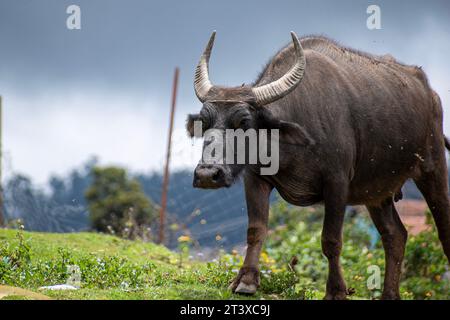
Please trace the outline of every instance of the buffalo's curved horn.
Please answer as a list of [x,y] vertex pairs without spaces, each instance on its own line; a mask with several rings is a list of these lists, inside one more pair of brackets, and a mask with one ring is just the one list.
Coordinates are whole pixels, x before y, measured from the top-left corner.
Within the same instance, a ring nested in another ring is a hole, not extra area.
[[306,64],[306,61],[303,49],[295,33],[291,31],[291,34],[294,45],[296,56],[296,60],[294,66],[284,75],[279,79],[275,81],[265,85],[259,87],[251,88],[256,98],[256,101],[258,105],[262,106],[275,101],[283,97],[289,93],[299,84],[303,77]]
[[213,46],[216,33],[214,30],[205,49],[196,68],[195,75],[194,84],[195,92],[198,98],[202,102],[204,102],[209,91],[213,86],[209,79],[209,62],[211,51]]

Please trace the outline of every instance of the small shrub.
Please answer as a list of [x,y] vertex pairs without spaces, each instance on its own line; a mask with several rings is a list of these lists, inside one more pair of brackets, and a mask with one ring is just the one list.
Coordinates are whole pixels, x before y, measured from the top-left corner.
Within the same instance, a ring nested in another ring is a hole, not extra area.
[[93,182],[85,194],[89,209],[92,226],[95,230],[113,234],[129,239],[133,239],[137,237],[145,238],[149,237],[148,231],[156,216],[156,208],[144,193],[140,184],[137,180],[128,178],[125,170],[120,168],[112,167],[101,168],[95,166],[92,170]]

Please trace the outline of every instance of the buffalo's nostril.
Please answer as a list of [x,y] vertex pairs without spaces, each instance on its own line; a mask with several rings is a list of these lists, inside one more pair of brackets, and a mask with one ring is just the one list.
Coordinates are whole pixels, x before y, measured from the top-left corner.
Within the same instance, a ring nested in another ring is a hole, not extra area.
[[218,170],[213,174],[212,179],[215,183],[216,182],[220,179],[221,175],[220,172],[222,171]]

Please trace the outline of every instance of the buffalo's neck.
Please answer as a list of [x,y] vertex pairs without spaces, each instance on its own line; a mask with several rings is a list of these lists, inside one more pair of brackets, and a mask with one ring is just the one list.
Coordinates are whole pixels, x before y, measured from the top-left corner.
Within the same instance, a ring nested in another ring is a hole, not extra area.
[[272,175],[262,175],[261,170],[262,166],[258,165],[251,165],[247,166],[245,174],[257,175],[261,179],[267,182],[278,191],[284,200],[294,205],[303,206],[308,206],[322,201],[322,172],[320,168],[319,159],[315,152],[314,147],[304,147],[281,144],[280,143],[279,166],[277,173]]

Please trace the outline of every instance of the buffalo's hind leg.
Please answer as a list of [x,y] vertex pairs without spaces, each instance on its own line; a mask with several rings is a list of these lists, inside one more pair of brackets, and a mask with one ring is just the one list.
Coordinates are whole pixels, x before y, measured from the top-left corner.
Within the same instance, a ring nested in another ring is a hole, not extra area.
[[379,206],[367,206],[371,217],[377,229],[380,234],[385,252],[385,275],[382,299],[400,299],[399,287],[402,263],[404,256],[405,246],[407,238],[407,231],[402,223],[391,199],[390,199]]
[[447,167],[446,168],[445,158],[443,157],[433,171],[429,172],[423,171],[419,177],[415,179],[415,182],[425,199],[434,219],[438,232],[439,238],[442,244],[445,253],[450,264],[450,204],[448,196]]
[[273,187],[263,180],[248,172],[244,177],[248,217],[247,244],[247,250],[243,265],[240,270],[237,276],[230,285],[232,292],[244,294],[254,294],[259,286],[260,281],[259,276],[259,259],[263,243],[266,237],[267,233],[269,209],[269,197]]

